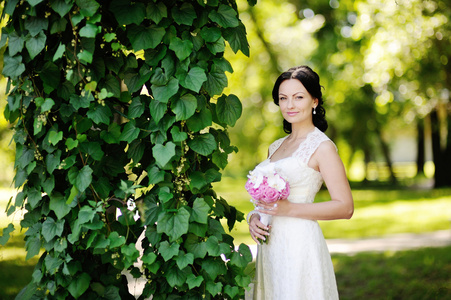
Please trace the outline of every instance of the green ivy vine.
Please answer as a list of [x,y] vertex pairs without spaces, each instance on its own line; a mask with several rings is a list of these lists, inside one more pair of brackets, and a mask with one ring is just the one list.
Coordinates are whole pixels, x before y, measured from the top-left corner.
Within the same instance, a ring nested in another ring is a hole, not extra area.
[[[251,280],[244,270],[253,257],[245,244],[235,247],[232,237],[224,230],[221,219],[231,230],[236,222],[243,220],[243,215],[214,192],[211,183],[219,181],[229,154],[237,150],[229,140],[227,128],[235,124],[242,111],[240,100],[234,95],[224,95],[223,90],[227,85],[226,72],[234,72],[224,55],[225,47],[250,55],[245,28],[239,18],[235,0],[152,0],[48,0],[5,0],[2,18],[9,20],[2,30],[1,47],[5,46],[3,75],[8,78],[6,118],[13,125],[16,149],[14,186],[19,192],[7,207],[8,216],[19,210],[27,210],[19,226],[26,229],[26,259],[40,255],[30,283],[19,295],[19,299],[135,299],[129,292],[123,271],[127,270],[136,278],[144,276],[147,280],[141,299],[240,299]],[[14,228],[11,223],[3,232],[0,243],[5,244]],[[142,258],[136,247],[139,236],[144,236]],[[139,257],[143,267],[134,267]],[[247,0],[252,6],[256,0]]]

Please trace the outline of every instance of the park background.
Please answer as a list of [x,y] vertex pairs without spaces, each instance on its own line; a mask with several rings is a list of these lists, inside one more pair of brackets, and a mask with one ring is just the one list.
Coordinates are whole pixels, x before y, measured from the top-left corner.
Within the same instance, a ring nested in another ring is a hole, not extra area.
[[[234,69],[233,74],[228,74],[229,86],[226,92],[236,94],[243,103],[243,115],[229,132],[231,141],[240,150],[230,157],[221,182],[215,184],[216,191],[245,214],[253,208],[244,188],[247,172],[266,157],[269,144],[283,135],[282,120],[277,106],[272,103],[271,92],[273,83],[280,72],[292,66],[307,64],[320,74],[329,128],[326,132],[336,143],[348,173],[356,206],[355,215],[351,220],[326,222],[320,222],[326,238],[355,238],[378,237],[399,233],[422,233],[450,229],[451,181],[451,111],[449,102],[451,81],[451,66],[448,61],[451,56],[450,29],[451,9],[446,1],[421,0],[313,1],[258,1],[256,7],[248,7],[246,1],[237,1],[240,9],[240,18],[246,26],[251,56],[230,53],[227,57]],[[352,256],[333,255],[340,293],[343,299],[444,299],[451,296],[451,247],[400,252],[364,253]],[[10,242],[0,248],[0,299],[10,299],[29,282],[36,259],[25,261],[23,233],[16,231]],[[4,208],[12,195],[11,184],[14,173],[14,145],[11,141],[10,125],[2,117],[0,123],[0,182],[3,187],[0,202],[0,228],[4,228],[10,221],[19,222],[21,215],[15,214],[7,219]],[[242,222],[231,231],[237,242],[253,243],[248,236],[246,223]],[[5,89],[6,81],[1,79],[1,108],[6,105]],[[323,190],[318,195],[318,201],[328,201],[327,191]]]

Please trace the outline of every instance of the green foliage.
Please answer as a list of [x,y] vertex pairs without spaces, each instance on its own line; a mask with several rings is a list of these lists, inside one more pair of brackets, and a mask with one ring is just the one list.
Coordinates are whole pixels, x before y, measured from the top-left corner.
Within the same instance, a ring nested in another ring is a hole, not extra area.
[[[9,19],[2,31],[2,42],[8,42],[4,57],[3,75],[9,78],[8,97],[4,115],[13,125],[16,150],[14,186],[21,191],[7,207],[8,216],[18,209],[27,209],[20,226],[27,229],[25,236],[26,258],[30,259],[43,251],[28,287],[20,293],[23,300],[31,297],[101,299],[134,299],[128,291],[122,270],[132,270],[133,276],[145,276],[147,282],[141,299],[153,295],[154,299],[181,298],[240,299],[251,279],[243,271],[252,258],[247,245],[235,247],[232,237],[226,233],[220,221],[225,218],[230,231],[236,222],[243,220],[243,214],[229,205],[212,190],[212,182],[219,182],[229,154],[237,150],[229,141],[227,129],[241,117],[241,104],[237,96],[221,94],[228,83],[225,73],[234,71],[223,56],[227,40],[234,52],[250,53],[245,31],[233,1],[103,1],[87,0],[17,1],[5,1],[3,18]],[[141,234],[143,238],[142,273],[132,266],[140,255],[135,246]],[[11,224],[3,232],[0,242],[5,244],[14,228]]]

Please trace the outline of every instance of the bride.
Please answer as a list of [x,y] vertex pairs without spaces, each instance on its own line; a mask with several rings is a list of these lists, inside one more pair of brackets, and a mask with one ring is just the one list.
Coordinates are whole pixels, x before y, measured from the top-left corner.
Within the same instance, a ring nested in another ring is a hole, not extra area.
[[[338,299],[338,292],[331,258],[323,234],[316,220],[350,219],[354,210],[352,195],[342,162],[338,154],[335,144],[323,133],[327,128],[319,75],[306,65],[290,69],[279,76],[275,83],[272,94],[275,104],[279,106],[284,119],[283,128],[288,135],[270,145],[268,158],[257,166],[263,167],[273,163],[275,171],[290,184],[290,196],[275,203],[267,204],[263,202],[256,203],[256,209],[248,214],[249,231],[254,241],[259,244],[257,257],[253,299]],[[314,198],[324,181],[332,200],[314,204]],[[270,224],[266,225],[260,221],[262,212],[271,216]]]

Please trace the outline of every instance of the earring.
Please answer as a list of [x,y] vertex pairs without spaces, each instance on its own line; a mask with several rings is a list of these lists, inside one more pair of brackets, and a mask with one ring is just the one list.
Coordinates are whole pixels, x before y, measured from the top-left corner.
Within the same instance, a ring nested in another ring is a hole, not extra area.
[[316,112],[316,107],[314,107],[313,109],[313,113],[315,116]]

